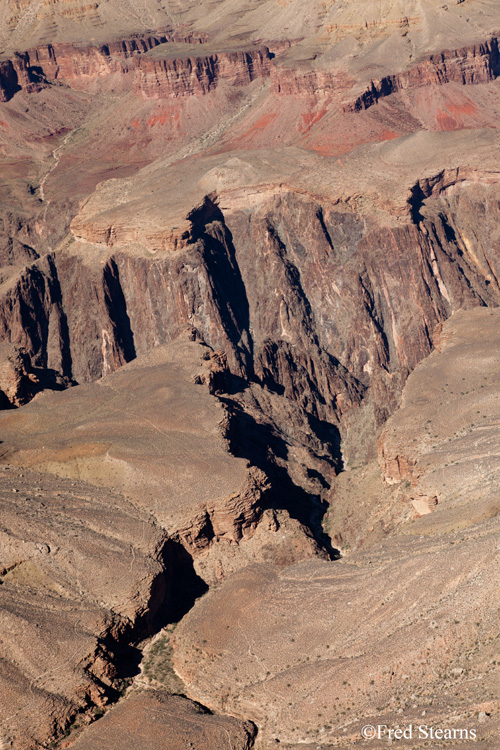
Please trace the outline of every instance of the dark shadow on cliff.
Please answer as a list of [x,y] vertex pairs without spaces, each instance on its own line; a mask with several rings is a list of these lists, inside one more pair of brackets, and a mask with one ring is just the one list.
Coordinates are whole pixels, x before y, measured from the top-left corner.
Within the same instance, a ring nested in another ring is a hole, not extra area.
[[71,351],[70,335],[67,317],[64,307],[61,287],[57,270],[53,256],[49,256],[48,259],[51,271],[50,286],[50,290],[52,302],[56,305],[58,312],[59,334],[61,357],[61,368],[62,374],[65,378],[72,379],[73,365]]
[[212,287],[213,298],[218,310],[221,322],[227,337],[232,343],[244,375],[251,379],[253,375],[253,343],[250,331],[250,309],[245,286],[237,260],[232,233],[226,225],[223,214],[214,201],[207,195],[202,205],[191,212],[188,217],[192,224],[192,233],[193,239],[201,241],[203,257]]
[[[136,644],[156,634],[168,625],[179,622],[192,607],[197,599],[208,591],[209,587],[195,572],[192,558],[180,542],[168,538],[163,547],[160,557],[162,568],[151,584],[150,597],[147,607],[134,623],[127,623],[121,628],[111,629],[99,639],[98,647],[106,661],[111,661],[114,669],[114,680],[112,686],[102,684],[103,690],[113,703],[119,699],[122,687],[127,685],[130,679],[139,674],[143,654]],[[100,682],[94,675],[94,681]]]
[[[309,528],[318,544],[330,555],[331,559],[339,559],[340,552],[332,546],[330,538],[323,529],[322,522],[328,508],[328,503],[318,494],[310,493],[293,482],[286,468],[286,464],[289,458],[289,446],[284,436],[269,423],[260,423],[231,398],[219,395],[219,399],[227,406],[230,417],[225,436],[229,444],[229,450],[234,456],[247,459],[251,464],[263,470],[270,479],[271,488],[265,495],[263,510],[270,508],[286,510],[290,516]],[[331,440],[329,444],[333,456],[329,461],[331,466],[340,469],[340,465],[335,458],[335,452],[340,452],[340,436],[334,426],[326,424],[312,418],[317,423],[316,427]],[[323,488],[330,486],[325,478],[320,475]]]
[[120,280],[119,270],[114,259],[112,257],[103,269],[103,280],[104,296],[106,307],[110,321],[113,327],[114,339],[122,352],[125,362],[129,362],[136,358],[136,352],[134,338],[125,298]]
[[152,623],[156,631],[169,624],[179,622],[192,607],[197,599],[208,591],[209,587],[201,577],[195,571],[192,557],[179,541],[168,540],[163,549],[162,556],[165,572],[167,578],[165,602],[163,606],[158,607],[154,613]]

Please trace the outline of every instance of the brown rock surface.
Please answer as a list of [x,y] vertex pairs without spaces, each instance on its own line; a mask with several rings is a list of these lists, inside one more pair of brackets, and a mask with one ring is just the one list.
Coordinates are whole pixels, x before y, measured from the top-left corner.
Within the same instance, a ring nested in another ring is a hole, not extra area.
[[[404,390],[401,407],[385,426],[379,442],[380,460],[383,477],[386,482],[400,482],[406,478],[411,486],[407,491],[418,515],[424,515],[424,504],[429,501],[432,514],[421,522],[432,534],[440,529],[462,529],[483,519],[498,516],[500,508],[496,487],[500,456],[497,429],[497,421],[500,408],[499,399],[498,310],[477,309],[466,313],[461,311],[444,325],[437,350],[410,376]],[[406,477],[402,477],[396,467],[396,454],[400,465],[412,463]]]
[[495,488],[498,452],[495,415],[498,411],[497,309],[479,308],[455,313],[438,333],[436,350],[415,369],[408,379],[403,391],[401,407],[379,431],[377,461],[375,439],[372,433],[372,459],[366,464],[356,454],[355,445],[360,424],[355,422],[349,429],[345,444],[347,471],[337,478],[329,498],[331,503],[326,524],[339,545],[349,549],[373,543],[389,533],[400,533],[412,528],[415,517],[424,516],[418,523],[428,534],[460,529],[498,514],[498,501]]
[[[131,653],[143,636],[184,615],[207,584],[213,587],[175,631],[175,663],[192,696],[258,725],[260,747],[355,746],[365,717],[389,723],[425,716],[439,727],[460,721],[479,731],[478,747],[493,747],[497,718],[495,595],[498,590],[494,371],[488,403],[483,403],[477,372],[493,365],[468,337],[484,327],[490,347],[497,346],[490,310],[500,303],[498,36],[500,13],[497,0],[312,2],[261,0],[159,4],[150,0],[6,0],[0,9],[0,406],[18,406],[0,418],[2,463],[64,499],[61,519],[51,504],[46,526],[33,526],[32,505],[7,506],[1,593],[8,603],[8,636],[1,633],[8,701],[4,745],[47,744],[76,718],[89,721],[96,707],[117,698],[122,676],[132,676]],[[217,743],[224,728],[234,743],[252,744],[243,724],[205,716],[183,735],[193,709],[183,700],[134,694],[77,741],[88,745],[123,739],[124,721],[143,726],[146,706],[163,704],[151,742],[169,725],[180,743]],[[351,554],[333,565],[334,550],[321,528],[329,501],[328,527],[334,545]],[[59,552],[37,537],[40,531],[61,535]],[[446,414],[462,397],[467,424]],[[383,482],[374,443],[392,413],[381,439]],[[446,373],[454,393],[436,390],[440,374]],[[123,567],[137,554],[137,568],[124,580]],[[41,673],[31,650],[41,636]],[[131,537],[127,519],[144,533],[143,542]],[[81,383],[63,394],[36,392]],[[177,716],[167,726],[165,706]],[[61,631],[61,644],[47,642]]]
[[72,385],[71,380],[48,368],[34,368],[26,351],[3,342],[0,346],[0,408],[9,408],[27,403],[39,392],[45,390],[62,390]]
[[137,507],[155,517],[171,536],[176,536],[190,548],[205,547],[212,539],[226,536],[235,542],[251,532],[258,521],[262,507],[262,496],[266,489],[266,477],[256,469],[248,469],[246,461],[229,456],[220,427],[225,412],[204,386],[196,385],[195,377],[204,370],[202,356],[206,348],[195,342],[179,340],[165,347],[156,349],[145,359],[139,359],[96,383],[68,390],[59,399],[45,393],[22,409],[5,413],[0,418],[3,441],[3,460],[15,465],[31,467],[70,479],[81,479],[94,485],[118,491]]
[[31,748],[50,739],[73,722],[79,713],[91,715],[94,709],[116,699],[121,682],[135,656],[131,642],[152,623],[166,592],[165,569],[162,552],[166,539],[165,533],[121,496],[108,490],[99,490],[82,481],[72,481],[3,465],[0,472],[1,531],[0,586],[1,614],[0,669],[0,688],[3,698],[0,709],[1,737],[5,747]]
[[180,696],[175,696],[159,691],[147,691],[134,694],[122,701],[101,720],[90,727],[81,738],[71,745],[78,750],[94,750],[98,747],[110,750],[163,750],[168,742],[168,750],[183,750],[187,747],[196,750],[207,750],[211,748],[223,750],[247,750],[252,747],[255,729],[250,722],[241,722],[233,718],[217,716]]
[[[44,86],[35,93],[17,91],[5,105],[4,144],[29,173],[33,213],[23,254],[16,244],[15,262],[0,296],[0,336],[26,348],[34,366],[48,367],[80,382],[92,380],[176,336],[186,322],[196,326],[209,345],[226,350],[232,371],[284,392],[318,418],[337,421],[371,385],[377,424],[395,408],[405,376],[432,347],[434,327],[459,307],[498,303],[498,290],[483,271],[487,263],[495,275],[496,245],[486,240],[484,263],[465,255],[447,230],[457,208],[449,205],[422,223],[420,210],[426,200],[446,201],[450,193],[470,195],[472,181],[490,187],[497,179],[496,37],[485,32],[496,16],[492,2],[483,7],[483,40],[461,4],[447,11],[429,1],[417,16],[398,14],[395,2],[388,13],[357,2],[357,21],[366,16],[363,33],[351,17],[353,10],[334,5],[324,18],[316,6],[300,10],[306,39],[299,43],[287,24],[288,45],[277,42],[286,29],[271,37],[266,8],[258,7],[265,36],[243,30],[258,8],[248,5],[237,42],[228,40],[223,8],[216,21],[209,13],[203,33],[186,7],[180,26],[90,45],[68,39],[83,30],[70,20],[55,31],[53,43],[29,47],[22,60]],[[392,78],[377,105],[351,112],[344,102],[355,101],[369,71],[374,92],[388,64]],[[21,121],[24,139],[42,142],[37,157],[16,136]],[[262,278],[270,279],[277,293],[262,306]],[[8,199],[19,203],[21,186],[8,183]],[[319,51],[317,60],[305,54],[315,43]],[[441,32],[453,20],[446,47]],[[321,27],[328,38],[311,40]],[[5,233],[13,236],[11,211]],[[436,39],[425,36],[432,22]]]
[[[205,588],[257,559],[281,566],[322,553],[310,532],[284,510],[266,509],[269,481],[262,470],[230,454],[223,433],[226,411],[210,392],[225,371],[220,358],[199,342],[182,339],[156,350],[94,384],[71,389],[62,394],[41,393],[26,406],[1,414],[2,519],[0,568],[2,692],[9,697],[2,705],[2,737],[21,750],[48,741],[66,728],[90,721],[94,710],[117,699],[123,680],[133,675],[140,655],[136,644],[163,625],[179,618]],[[200,742],[227,730],[238,747],[250,747],[253,732],[236,722],[207,718],[200,726]],[[183,743],[191,709],[175,698],[163,721],[173,714],[173,730]],[[137,720],[149,708],[137,708]]]
[[102,91],[111,92],[116,87],[124,91],[128,88],[148,99],[160,99],[196,95],[203,96],[218,86],[219,82],[226,81],[235,86],[247,85],[257,78],[270,76],[269,63],[271,58],[267,47],[257,48],[250,45],[242,49],[219,50],[211,51],[198,43],[175,43],[173,37],[161,36],[88,47],[65,44],[37,47],[2,63],[0,78],[0,101],[8,101],[20,90],[30,93],[38,92],[44,87],[60,82],[79,90]]
[[[484,309],[458,313],[443,327],[439,349],[417,367],[407,381],[401,407],[386,424],[381,442],[381,467],[389,479],[405,483],[405,476],[392,474],[394,454],[413,466],[413,485],[405,491],[406,514],[385,541],[372,540],[368,549],[355,551],[338,562],[304,561],[280,571],[268,565],[251,566],[233,576],[198,602],[177,628],[174,638],[174,665],[192,698],[257,722],[261,747],[274,747],[276,737],[286,747],[296,747],[305,742],[322,747],[362,745],[360,732],[363,725],[461,727],[476,730],[480,747],[493,748],[499,710],[496,659],[498,640],[496,593],[499,587],[498,546],[497,450],[494,426],[498,418],[498,311]],[[359,481],[350,494],[351,505],[363,499],[362,517],[368,519],[372,508],[376,515],[379,498]],[[485,709],[492,718],[487,727],[478,725],[476,715]],[[394,494],[385,522],[395,521]],[[433,743],[433,747],[446,747],[446,741]],[[421,747],[417,740],[407,746]]]

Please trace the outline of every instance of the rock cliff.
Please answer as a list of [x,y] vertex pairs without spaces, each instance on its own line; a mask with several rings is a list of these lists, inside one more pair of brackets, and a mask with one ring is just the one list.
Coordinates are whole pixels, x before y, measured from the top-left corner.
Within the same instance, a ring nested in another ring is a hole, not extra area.
[[359,746],[362,723],[417,722],[423,715],[442,728],[458,716],[480,735],[478,747],[488,749],[497,729],[498,702],[495,693],[496,494],[495,397],[496,309],[500,304],[498,2],[473,0],[448,6],[429,0],[410,12],[402,1],[338,3],[260,0],[191,3],[44,1],[6,1],[0,31],[0,459],[4,526],[0,562],[2,694],[0,744],[18,748],[110,745],[163,747],[165,731],[178,746],[246,748]]
[[436,55],[431,55],[428,59],[410,67],[407,71],[372,81],[369,88],[360,95],[355,101],[344,106],[344,111],[358,111],[362,109],[366,109],[376,103],[382,98],[403,90],[413,90],[421,87],[446,84],[453,82],[465,85],[486,83],[495,79],[500,74],[500,55],[497,36],[485,42],[454,50],[445,50]]
[[12,59],[1,63],[0,74],[0,101],[8,101],[19,91],[30,93],[39,91],[41,87],[60,82],[73,88],[97,90],[132,89],[144,97],[153,99],[206,94],[223,81],[236,86],[246,85],[256,78],[269,76],[271,55],[267,47],[237,51],[225,51],[196,55],[202,39],[193,40],[190,35],[181,40],[163,35],[158,37],[148,37],[107,44],[100,47],[83,47],[66,44],[44,46],[18,54]]

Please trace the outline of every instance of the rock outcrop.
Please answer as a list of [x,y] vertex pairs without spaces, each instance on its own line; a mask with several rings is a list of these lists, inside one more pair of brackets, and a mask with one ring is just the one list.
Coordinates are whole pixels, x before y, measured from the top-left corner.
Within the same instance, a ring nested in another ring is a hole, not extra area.
[[157,99],[190,95],[203,95],[214,89],[221,82],[225,81],[235,86],[246,86],[255,79],[269,76],[271,57],[267,46],[260,49],[237,52],[222,52],[203,57],[195,57],[164,59],[157,59],[142,57],[138,60],[137,72],[134,77],[133,88],[147,98]]
[[234,750],[251,750],[256,732],[255,727],[249,722],[243,722],[233,718],[217,716],[182,697],[161,692],[149,690],[141,694],[136,694],[123,701],[100,721],[90,727],[83,737],[71,745],[77,750],[93,750],[106,744],[107,750],[121,750],[129,745],[132,736],[139,737],[143,747],[148,750],[160,750],[165,747],[165,737],[168,737],[168,750],[183,750],[187,747],[197,750],[230,747]]
[[223,51],[197,55],[202,39],[192,40],[190,36],[178,41],[173,34],[169,36],[149,37],[108,44],[98,47],[84,47],[65,44],[43,46],[17,55],[12,59],[0,64],[0,101],[9,101],[18,91],[33,93],[54,82],[61,82],[73,88],[99,90],[118,87],[124,90],[131,88],[143,97],[154,99],[195,95],[204,95],[213,90],[222,80],[236,86],[247,85],[256,78],[269,76],[272,56],[267,47],[245,49],[241,51]]
[[360,95],[355,101],[344,106],[344,112],[358,111],[368,108],[383,98],[399,91],[410,90],[427,86],[440,85],[453,82],[465,85],[487,83],[497,78],[500,73],[500,55],[497,37],[493,37],[484,43],[453,50],[445,50],[411,67],[402,73],[386,76],[378,80],[372,80],[369,88]]
[[[393,400],[397,395],[398,384],[432,348],[435,327],[459,307],[499,303],[500,294],[494,279],[498,262],[495,244],[484,244],[482,261],[472,255],[449,227],[458,221],[472,222],[472,204],[482,201],[474,182],[495,188],[496,176],[466,170],[439,176],[417,186],[422,202],[433,193],[427,217],[421,217],[418,200],[411,197],[408,207],[417,222],[382,228],[356,212],[292,193],[262,201],[249,222],[243,209],[221,211],[215,204],[211,216],[192,223],[182,248],[152,260],[126,252],[114,252],[104,266],[88,277],[87,288],[79,284],[81,261],[78,253],[50,263],[51,284],[47,284],[41,271],[47,266],[46,258],[29,269],[18,288],[4,301],[2,316],[14,342],[23,344],[37,361],[48,361],[48,335],[12,323],[24,293],[32,296],[24,304],[34,307],[35,277],[40,288],[37,320],[65,317],[70,360],[66,356],[66,367],[78,382],[91,380],[178,334],[184,325],[193,325],[211,346],[226,351],[231,370],[301,403],[319,419],[337,418],[359,400],[368,384],[380,389],[379,420],[391,410],[390,385],[395,383]],[[74,230],[94,242],[101,240],[98,228],[92,235],[80,218],[73,223]],[[60,349],[51,353],[57,369],[62,369],[65,341],[61,336],[53,341]],[[464,197],[451,213],[446,196],[452,189]],[[57,305],[49,295],[57,279],[62,299]],[[265,288],[270,282],[280,293],[266,298]],[[115,229],[116,244],[123,247],[127,240]],[[82,315],[89,317],[85,329],[81,327]],[[253,272],[255,262],[261,269],[260,275]],[[249,247],[255,255],[249,262]]]
[[[6,0],[0,34],[0,395],[2,539],[0,586],[2,601],[0,744],[26,750],[36,746],[160,745],[167,730],[172,744],[242,748],[359,746],[361,725],[427,722],[443,729],[459,716],[487,750],[498,732],[495,663],[498,518],[496,448],[495,314],[500,302],[498,30],[500,14],[497,0],[420,3],[411,18],[402,0],[387,3],[259,2],[168,3],[70,0]],[[227,716],[212,716],[201,706],[164,692],[180,692]],[[435,375],[447,371],[453,394],[438,389]],[[486,400],[481,397],[481,369],[491,377]]]
[[[224,417],[223,409],[204,387],[196,384],[197,373],[204,371],[202,355],[206,348],[192,341],[177,341],[165,348],[157,348],[147,360],[139,359],[96,383],[71,389],[60,399],[47,394],[27,405],[22,411],[3,414],[2,425],[4,456],[13,464],[42,468],[57,475],[84,479],[99,486],[117,489],[146,512],[153,515],[168,531],[171,538],[179,539],[192,552],[225,535],[237,542],[257,525],[266,489],[266,477],[260,472],[246,468],[246,462],[228,455],[218,424]],[[28,441],[18,428],[19,419],[27,426]],[[48,442],[46,434],[49,421],[53,426],[53,438]],[[139,424],[143,434],[138,444],[135,437]],[[199,462],[198,471],[193,473],[193,462],[197,455]],[[165,473],[164,465],[172,467]]]
[[73,384],[69,379],[48,368],[33,368],[28,353],[24,350],[4,344],[0,345],[1,360],[0,369],[0,409],[20,406],[32,400],[37,393],[46,390],[64,390]]

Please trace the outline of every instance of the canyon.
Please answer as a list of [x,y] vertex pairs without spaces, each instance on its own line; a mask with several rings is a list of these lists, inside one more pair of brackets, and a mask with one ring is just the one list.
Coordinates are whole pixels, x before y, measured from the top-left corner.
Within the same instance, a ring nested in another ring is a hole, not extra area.
[[147,748],[177,748],[255,750],[365,746],[363,725],[459,727],[475,732],[477,748],[494,749],[499,726],[498,629],[498,373],[500,286],[499,8],[493,0],[320,2],[107,2],[7,0],[0,16],[0,499],[0,623],[0,748]]

